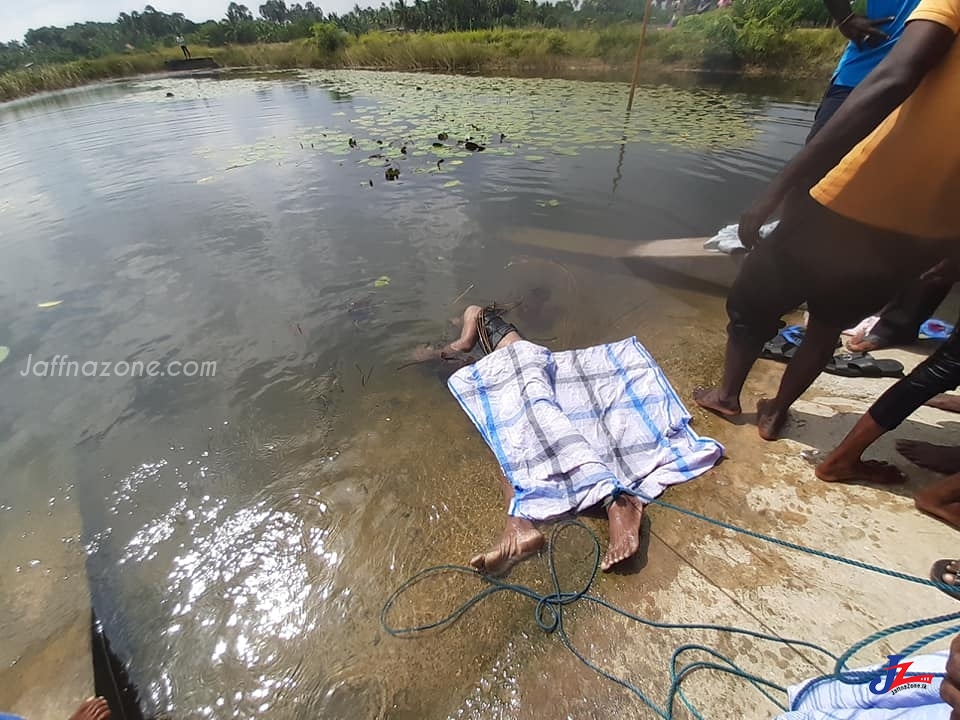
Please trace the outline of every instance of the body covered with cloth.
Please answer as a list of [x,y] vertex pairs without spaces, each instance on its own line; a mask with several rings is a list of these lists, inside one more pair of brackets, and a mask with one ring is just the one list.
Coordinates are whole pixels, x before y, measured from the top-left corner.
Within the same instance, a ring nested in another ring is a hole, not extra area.
[[660,495],[666,487],[696,478],[714,466],[723,456],[723,447],[714,440],[698,436],[690,427],[690,416],[657,363],[634,337],[617,342],[583,349],[555,352],[525,340],[516,341],[457,371],[448,381],[448,386],[496,456],[512,494],[508,515],[532,522],[546,521],[627,496],[643,503]]

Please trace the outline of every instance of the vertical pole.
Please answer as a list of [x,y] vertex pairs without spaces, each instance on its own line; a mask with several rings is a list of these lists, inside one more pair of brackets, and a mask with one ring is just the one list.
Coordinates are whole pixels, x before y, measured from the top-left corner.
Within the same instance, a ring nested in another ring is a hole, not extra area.
[[636,88],[638,81],[643,47],[647,30],[653,0],[647,0],[642,23],[641,34],[634,65],[632,78],[627,108],[628,113],[632,108]]

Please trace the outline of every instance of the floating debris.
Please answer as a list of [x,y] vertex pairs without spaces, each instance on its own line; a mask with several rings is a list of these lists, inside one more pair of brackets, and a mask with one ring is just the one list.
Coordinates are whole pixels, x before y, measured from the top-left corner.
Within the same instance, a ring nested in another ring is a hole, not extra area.
[[400,174],[400,170],[392,167],[388,167],[385,172],[385,177],[387,181],[394,181],[399,178]]
[[38,308],[45,309],[56,307],[62,304],[63,300],[54,300],[52,301],[47,301],[38,303],[37,306]]
[[355,139],[351,137],[348,141],[349,147],[353,148],[357,148],[357,143]]
[[448,140],[449,136],[446,132],[442,132],[438,134],[438,140],[443,141]]
[[174,97],[174,93],[170,92],[167,92],[165,96],[168,98]]
[[439,142],[433,142],[431,147],[437,148],[441,148],[445,147],[443,143]]
[[469,140],[464,143],[465,149],[471,151],[482,151],[486,148],[484,146]]
[[407,147],[406,145],[402,145],[400,149],[401,154],[407,155]]

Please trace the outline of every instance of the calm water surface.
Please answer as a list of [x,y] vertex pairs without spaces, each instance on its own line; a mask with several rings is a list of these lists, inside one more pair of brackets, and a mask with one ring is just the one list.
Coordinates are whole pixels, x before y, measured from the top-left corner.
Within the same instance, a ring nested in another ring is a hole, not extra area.
[[[56,586],[77,578],[64,557],[82,550],[95,609],[138,686],[147,712],[175,717],[517,717],[538,693],[528,665],[546,641],[530,634],[529,608],[505,600],[438,637],[412,642],[384,637],[377,616],[386,594],[413,572],[434,562],[462,562],[494,537],[502,520],[493,461],[442,385],[442,372],[421,365],[400,370],[414,345],[451,338],[451,318],[465,302],[524,300],[515,319],[533,338],[560,348],[635,334],[660,349],[670,340],[655,298],[634,299],[635,277],[615,260],[590,258],[594,237],[629,243],[649,239],[706,235],[736,218],[769,175],[801,144],[814,108],[808,103],[709,87],[641,86],[632,118],[624,118],[626,87],[620,84],[330,72],[251,79],[163,79],[117,83],[0,106],[0,344],[11,348],[0,368],[0,602],[30,594],[43,577],[55,589],[36,598],[34,617],[0,620],[0,671],[55,640],[76,607]],[[214,377],[22,377],[28,361],[49,360],[60,354],[80,362],[216,362]],[[400,621],[423,621],[477,588],[434,586],[402,606]],[[555,232],[582,235],[580,256],[544,248]],[[469,137],[487,150],[471,153],[455,142]],[[384,179],[388,165],[402,173],[394,183]]]

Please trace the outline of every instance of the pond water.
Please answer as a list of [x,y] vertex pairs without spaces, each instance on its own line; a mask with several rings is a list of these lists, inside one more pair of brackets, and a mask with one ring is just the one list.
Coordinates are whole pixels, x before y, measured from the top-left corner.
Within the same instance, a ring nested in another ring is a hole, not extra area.
[[[508,599],[480,609],[449,632],[416,642],[391,639],[379,629],[379,610],[388,593],[413,572],[436,562],[461,563],[496,537],[503,518],[493,460],[444,387],[442,369],[406,364],[415,345],[448,340],[457,332],[449,320],[467,303],[522,301],[513,318],[530,337],[560,349],[636,334],[655,351],[668,352],[675,335],[661,299],[680,292],[688,304],[719,305],[716,297],[674,286],[642,295],[628,269],[593,244],[706,235],[736,218],[769,176],[802,144],[814,107],[802,92],[779,96],[693,83],[640,86],[632,116],[625,118],[626,86],[619,83],[318,71],[251,78],[160,78],[113,83],[0,106],[0,342],[11,350],[0,366],[0,602],[28,594],[39,576],[69,581],[64,554],[82,550],[95,609],[140,691],[147,714],[175,717],[515,717],[538,696],[527,667],[547,641],[530,633],[529,609]],[[0,620],[0,672],[54,639],[75,606],[55,592],[39,597],[30,618]],[[477,587],[434,586],[400,608],[398,621],[415,622],[452,607]],[[103,363],[216,363],[152,377],[100,376]],[[98,362],[97,377],[64,377],[71,366],[26,373],[27,364],[59,355],[79,363]],[[558,234],[580,246],[577,255],[550,248]]]

